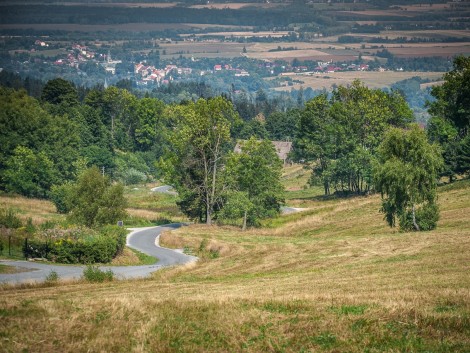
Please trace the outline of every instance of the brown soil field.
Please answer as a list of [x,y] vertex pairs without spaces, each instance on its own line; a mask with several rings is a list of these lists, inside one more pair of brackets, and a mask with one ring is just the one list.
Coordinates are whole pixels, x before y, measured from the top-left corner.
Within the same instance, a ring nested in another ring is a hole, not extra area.
[[397,10],[367,10],[363,11],[342,11],[340,12],[358,15],[371,16],[381,17],[382,16],[394,16],[409,17],[413,17],[414,15],[413,13],[409,11]]
[[289,91],[293,88],[295,89],[311,87],[313,89],[320,89],[324,88],[329,89],[334,85],[338,86],[351,84],[353,80],[358,79],[362,81],[367,86],[371,88],[380,88],[387,87],[396,82],[413,77],[418,76],[423,78],[436,79],[436,80],[441,78],[443,74],[442,72],[400,72],[388,71],[384,72],[368,71],[361,72],[355,71],[350,71],[346,72],[340,72],[320,74],[311,76],[294,74],[290,75],[285,75],[304,82],[303,84],[295,84],[292,86],[275,88],[278,91]]
[[[180,42],[173,44],[160,43],[160,52],[165,49],[167,54],[161,57],[171,57],[178,55],[200,57],[238,57],[242,55],[244,44],[242,43],[207,42],[191,42]],[[248,51],[249,45],[245,44]]]
[[284,4],[274,3],[219,3],[221,4],[213,3],[215,4],[195,5],[189,7],[192,8],[197,8],[199,9],[203,8],[220,9],[236,9],[234,10],[240,9],[246,7],[254,7],[271,8],[281,6]]
[[450,5],[448,3],[444,3],[442,4],[424,4],[414,5],[398,6],[401,7],[399,8],[407,11],[426,12],[434,11],[438,10],[449,9]]
[[232,31],[228,32],[216,32],[196,34],[195,36],[198,37],[209,36],[240,37],[266,37],[270,36],[276,38],[288,35],[290,33],[287,31],[263,31],[259,32],[249,31]]
[[399,57],[414,57],[439,56],[450,57],[462,54],[470,54],[470,43],[465,46],[451,47],[440,47],[436,46],[432,47],[420,47],[398,48],[389,48],[388,50],[395,55]]
[[[247,48],[246,56],[254,59],[267,60],[272,60],[281,59],[291,61],[296,58],[303,60],[314,60],[318,59],[325,60],[341,61],[348,60],[354,60],[357,58],[358,52],[353,50],[347,50],[344,45],[338,45],[323,43],[308,43],[304,42],[302,43],[257,43]],[[270,51],[269,50],[275,49],[279,46],[284,47],[293,47],[298,49],[296,50]]]
[[441,85],[446,81],[436,81],[434,82],[424,83],[420,84],[420,89],[425,89],[429,87],[437,86]]
[[297,50],[287,51],[265,52],[257,52],[253,53],[249,52],[247,54],[248,57],[256,59],[279,59],[294,58],[303,59],[306,57],[326,57],[330,55],[324,52],[312,49],[313,50]]

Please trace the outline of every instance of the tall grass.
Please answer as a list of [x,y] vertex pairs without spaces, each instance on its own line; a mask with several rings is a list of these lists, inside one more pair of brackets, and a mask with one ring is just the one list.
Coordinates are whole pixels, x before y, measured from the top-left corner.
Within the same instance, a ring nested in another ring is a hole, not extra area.
[[194,249],[216,247],[220,250],[218,258],[209,258],[184,268],[171,268],[155,273],[151,280],[126,281],[92,284],[65,284],[53,287],[0,287],[0,304],[2,347],[6,351],[86,352],[90,351],[161,352],[398,352],[466,352],[470,351],[470,205],[470,186],[448,187],[439,192],[441,219],[436,230],[422,233],[402,233],[387,227],[380,212],[380,197],[374,196],[341,200],[308,200],[311,211],[299,216],[288,216],[273,228],[254,229],[243,232],[234,227],[189,226],[164,234],[162,241],[176,247],[190,247]]

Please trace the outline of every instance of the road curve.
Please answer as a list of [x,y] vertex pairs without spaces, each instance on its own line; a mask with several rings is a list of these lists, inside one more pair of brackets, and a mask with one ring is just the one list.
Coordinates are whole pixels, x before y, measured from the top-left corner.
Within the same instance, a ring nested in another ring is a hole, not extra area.
[[[184,264],[196,261],[196,257],[186,255],[176,251],[158,246],[158,240],[160,233],[164,230],[176,229],[182,224],[169,224],[171,225],[145,228],[135,228],[127,237],[127,245],[148,255],[156,257],[159,261],[153,265],[131,266],[100,266],[100,269],[105,270],[111,269],[117,279],[143,278],[148,277],[153,272],[164,267]],[[0,283],[8,283],[13,284],[17,283],[40,282],[45,281],[50,272],[54,271],[58,274],[60,279],[70,280],[71,279],[78,279],[82,276],[85,266],[81,265],[55,265],[26,261],[7,261],[0,260],[0,264],[16,267],[20,271],[24,271],[11,274],[0,274]]]

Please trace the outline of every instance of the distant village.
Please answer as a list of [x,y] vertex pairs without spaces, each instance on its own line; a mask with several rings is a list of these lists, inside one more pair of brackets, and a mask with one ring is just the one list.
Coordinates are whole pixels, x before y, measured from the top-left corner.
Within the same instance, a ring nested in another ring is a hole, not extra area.
[[[134,68],[133,72],[127,72],[128,76],[133,78],[137,86],[159,86],[167,84],[174,80],[179,80],[190,76],[194,77],[220,73],[231,74],[235,77],[249,77],[252,73],[245,69],[234,67],[228,63],[218,63],[204,70],[192,68],[190,67],[180,67],[174,64],[167,64],[163,67],[155,67],[144,60],[132,64]],[[99,49],[93,49],[87,46],[75,43],[64,53],[64,57],[60,54],[57,55],[53,62],[43,61],[42,64],[52,64],[58,66],[66,66],[74,68],[80,72],[80,65],[89,62],[93,63],[102,67],[109,76],[116,76],[116,66],[123,62],[120,60],[114,60],[111,56],[110,52],[104,53],[98,53]],[[265,70],[268,74],[280,77],[292,75],[308,75],[330,73],[341,71],[369,71],[370,67],[366,64],[342,63],[335,63],[331,61],[318,61],[317,66],[313,68],[303,65],[293,66],[289,63],[281,64],[266,60],[259,64],[259,68]],[[36,40],[30,52],[36,52],[49,49],[50,44],[42,40]],[[280,86],[287,84],[285,81],[279,81]],[[385,71],[385,69],[379,68],[379,71]],[[225,59],[225,61],[230,61],[230,59]]]

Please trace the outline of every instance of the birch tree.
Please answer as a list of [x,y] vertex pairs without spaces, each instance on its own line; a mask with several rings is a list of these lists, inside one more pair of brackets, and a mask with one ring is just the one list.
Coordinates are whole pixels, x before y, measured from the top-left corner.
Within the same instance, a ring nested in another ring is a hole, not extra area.
[[381,192],[382,198],[382,211],[388,224],[393,227],[398,219],[401,230],[429,230],[435,228],[439,213],[436,201],[437,195],[436,191],[438,173],[443,164],[442,158],[438,146],[428,142],[425,132],[416,125],[412,125],[410,129],[406,130],[394,128],[388,132],[379,148],[379,163],[375,169],[375,183],[377,191]]

